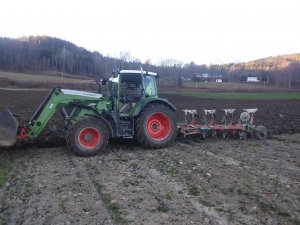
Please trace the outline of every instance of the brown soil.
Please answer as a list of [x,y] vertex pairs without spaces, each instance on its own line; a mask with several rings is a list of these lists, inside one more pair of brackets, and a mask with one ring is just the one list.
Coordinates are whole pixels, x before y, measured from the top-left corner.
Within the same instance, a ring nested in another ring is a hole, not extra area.
[[[233,101],[207,100],[169,95],[164,95],[178,108],[177,119],[181,117],[181,109],[194,109],[253,108],[260,109],[255,115],[256,124],[264,124],[273,134],[282,133],[264,141],[252,140],[241,141],[232,139],[204,140],[192,137],[186,139],[178,138],[172,147],[156,150],[145,150],[134,141],[124,140],[110,142],[106,153],[95,157],[82,158],[74,156],[69,152],[64,142],[45,136],[43,140],[14,148],[0,150],[0,169],[10,168],[0,190],[0,224],[204,224],[300,224],[300,201],[299,197],[300,183],[300,134],[291,134],[299,131],[299,101]],[[47,92],[31,91],[0,91],[0,106],[7,106],[16,114],[20,115],[19,120],[26,122]],[[11,161],[11,168],[4,164]]]
[[[229,108],[233,108],[237,109],[237,118],[244,108],[258,108],[258,111],[255,113],[254,120],[255,125],[262,125],[266,126],[270,134],[270,135],[279,134],[285,134],[300,133],[300,101],[294,100],[274,101],[276,100],[261,100],[257,101],[253,100],[229,100],[205,99],[183,96],[178,96],[170,94],[164,94],[159,97],[168,99],[177,109],[176,116],[178,121],[182,121],[182,109],[197,109],[200,115],[203,115],[203,109],[217,109],[217,117],[220,122],[223,114],[222,109]],[[46,95],[48,91],[14,91],[0,90],[0,106],[6,106],[17,116],[21,124],[26,123],[40,103]]]

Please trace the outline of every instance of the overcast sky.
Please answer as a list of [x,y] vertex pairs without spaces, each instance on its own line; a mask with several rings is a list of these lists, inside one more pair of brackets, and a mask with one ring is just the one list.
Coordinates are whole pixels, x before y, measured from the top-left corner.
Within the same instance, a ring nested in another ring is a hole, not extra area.
[[193,61],[198,64],[223,63],[245,61],[276,55],[300,52],[300,1],[296,0],[201,0],[170,1],[158,0],[147,1],[143,0],[88,0],[82,1],[60,0],[9,0],[1,2],[0,27],[0,37],[19,37],[25,35],[46,35],[61,38],[92,51],[98,51],[105,55],[118,56],[120,51],[129,51],[133,57],[139,58],[144,62],[149,57],[154,65],[162,59],[176,59],[186,63]]

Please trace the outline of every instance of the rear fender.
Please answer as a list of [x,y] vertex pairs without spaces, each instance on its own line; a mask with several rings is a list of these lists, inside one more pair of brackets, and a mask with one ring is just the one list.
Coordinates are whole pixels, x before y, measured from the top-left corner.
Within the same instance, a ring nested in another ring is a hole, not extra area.
[[135,116],[139,115],[140,112],[146,107],[151,104],[152,104],[156,103],[161,104],[167,107],[174,112],[176,111],[176,110],[175,106],[166,99],[158,98],[149,98],[151,99],[146,99],[136,104],[133,108],[132,113],[131,111],[131,116]]

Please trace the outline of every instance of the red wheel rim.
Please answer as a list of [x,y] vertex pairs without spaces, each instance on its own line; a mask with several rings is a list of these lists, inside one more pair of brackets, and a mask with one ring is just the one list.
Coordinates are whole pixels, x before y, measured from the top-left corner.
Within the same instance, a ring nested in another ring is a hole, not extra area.
[[157,112],[150,115],[146,122],[146,130],[148,134],[153,140],[160,141],[164,140],[170,135],[171,131],[171,122],[169,118],[169,117],[162,113],[158,112]]
[[86,128],[85,128],[80,131],[78,137],[79,144],[84,148],[89,149],[95,148],[100,142],[101,140],[101,136],[100,132],[97,129],[90,127]]

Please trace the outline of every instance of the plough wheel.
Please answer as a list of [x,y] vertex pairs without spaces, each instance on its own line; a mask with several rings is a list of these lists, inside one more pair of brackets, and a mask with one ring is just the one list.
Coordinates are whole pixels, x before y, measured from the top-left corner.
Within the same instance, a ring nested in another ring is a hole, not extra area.
[[177,128],[175,119],[172,111],[167,107],[160,104],[156,103],[145,107],[145,108],[140,115],[137,120],[136,125],[136,138],[139,142],[142,145],[149,148],[160,148],[165,147],[173,143],[177,133]]
[[257,127],[256,125],[254,132],[254,136],[256,139],[263,140],[267,138],[267,129],[266,127],[262,125],[258,125]]

